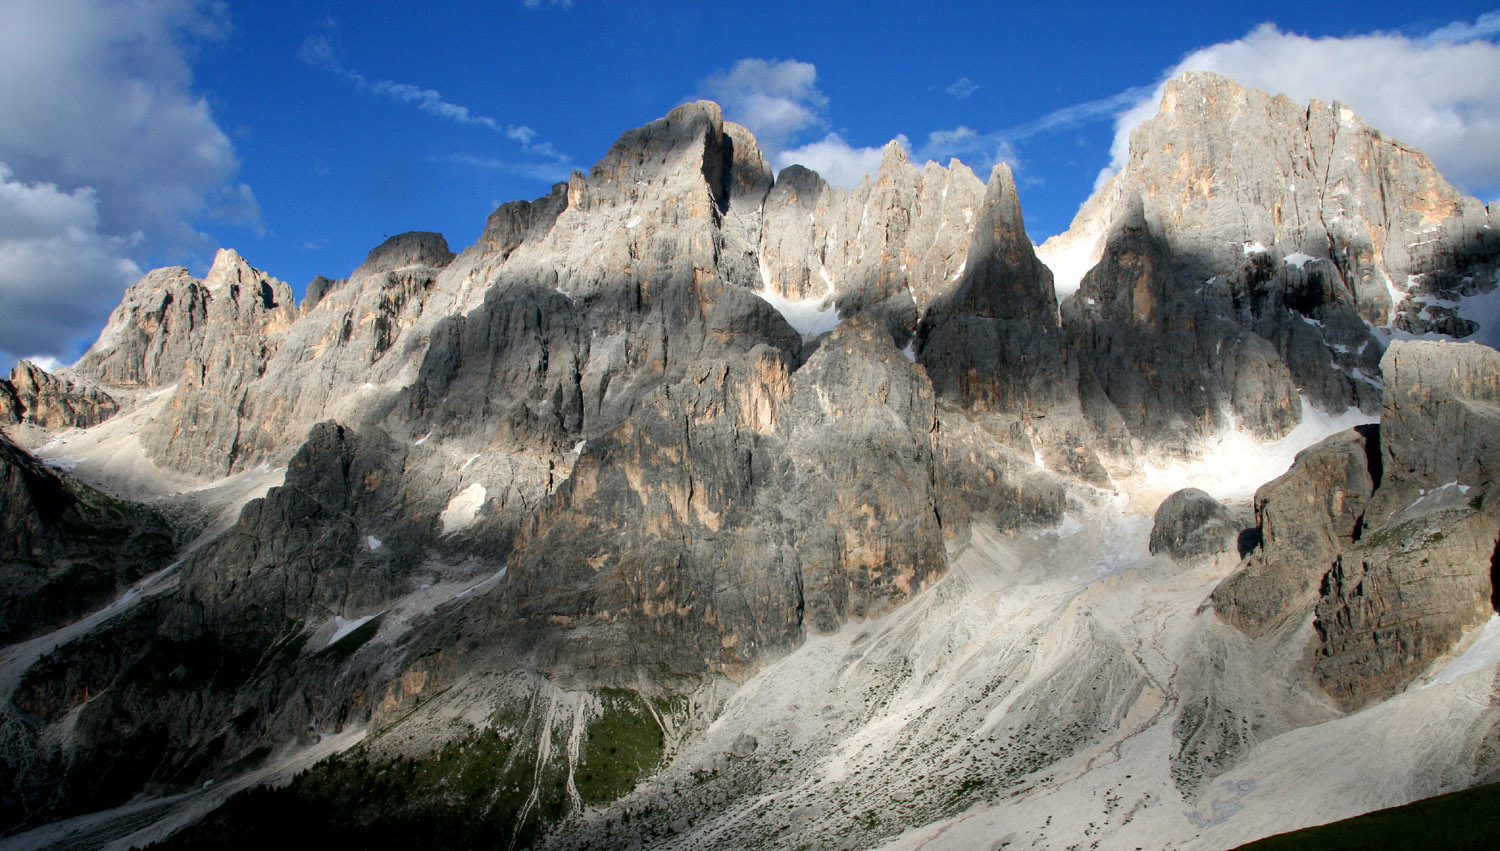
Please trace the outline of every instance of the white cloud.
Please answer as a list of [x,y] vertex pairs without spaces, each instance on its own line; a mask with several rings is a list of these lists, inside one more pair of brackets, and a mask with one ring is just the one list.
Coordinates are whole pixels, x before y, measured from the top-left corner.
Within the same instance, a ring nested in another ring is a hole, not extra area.
[[729,71],[714,73],[700,82],[700,91],[720,104],[728,118],[747,127],[754,133],[761,148],[772,158],[786,147],[795,136],[805,131],[822,129],[828,126],[824,115],[828,100],[817,87],[817,73],[814,64],[790,60],[771,61],[755,58],[740,59]]
[[938,160],[959,154],[976,150],[985,146],[978,132],[967,126],[960,126],[951,130],[938,130],[930,133],[923,151],[924,156],[931,159]]
[[[1311,38],[1281,31],[1272,24],[1261,25],[1241,39],[1196,50],[1163,75],[1162,83],[1186,70],[1207,70],[1228,75],[1243,84],[1272,93],[1284,93],[1299,102],[1340,100],[1356,111],[1369,125],[1424,151],[1448,179],[1465,192],[1494,194],[1500,187],[1500,57],[1500,45],[1483,39],[1500,32],[1500,14],[1490,13],[1473,23],[1455,22],[1419,39],[1400,34],[1376,33],[1339,38]],[[1129,132],[1156,112],[1162,90],[1159,84],[1154,93],[1117,118],[1111,169],[1117,169],[1128,157]]]
[[68,346],[97,325],[117,303],[124,288],[141,276],[141,270],[128,256],[129,240],[101,233],[98,200],[94,190],[84,187],[68,193],[49,183],[26,183],[15,179],[9,167],[0,162],[0,347],[11,359],[22,354],[53,356],[72,353]]
[[467,107],[447,100],[437,90],[386,79],[372,80],[361,73],[344,67],[337,59],[337,50],[328,34],[315,34],[305,39],[298,52],[299,58],[311,65],[323,67],[355,84],[359,88],[404,104],[409,104],[428,114],[463,125],[484,127],[518,143],[523,151],[547,157],[559,162],[568,162],[570,158],[556,150],[550,142],[536,142],[537,132],[527,125],[504,123],[492,117],[475,113]]
[[945,89],[947,93],[960,100],[966,99],[980,87],[967,77],[961,77],[956,81]]
[[0,229],[0,350],[72,357],[74,345],[90,336],[120,297],[124,282],[139,273],[135,260],[204,252],[215,246],[194,224],[215,216],[255,228],[260,220],[253,192],[233,180],[240,166],[232,144],[217,124],[206,100],[192,91],[193,79],[184,51],[187,43],[222,36],[226,28],[220,4],[204,0],[143,0],[127,3],[104,0],[7,0],[0,37],[0,162],[4,162],[4,219]]
[[553,183],[567,180],[571,172],[570,167],[563,163],[542,163],[520,162],[460,153],[434,158],[438,161],[546,181]]
[[1430,43],[1447,42],[1458,43],[1500,35],[1500,10],[1482,14],[1472,23],[1461,21],[1451,23],[1428,34],[1423,40]]
[[[800,164],[819,173],[830,184],[847,188],[856,187],[866,175],[877,174],[882,157],[883,147],[853,147],[835,133],[829,133],[824,139],[793,149],[780,152],[772,159],[778,170],[792,164]],[[904,147],[908,146],[905,136],[900,136],[897,140]]]
[[546,0],[545,4],[543,0],[523,0],[523,5],[529,9],[536,9],[540,8],[544,5],[554,7],[571,8],[573,4],[573,0]]

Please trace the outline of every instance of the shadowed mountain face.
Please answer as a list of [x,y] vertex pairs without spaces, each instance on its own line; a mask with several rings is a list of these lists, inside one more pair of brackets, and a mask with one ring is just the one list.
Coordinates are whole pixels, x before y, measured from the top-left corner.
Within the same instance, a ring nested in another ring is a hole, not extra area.
[[[1007,800],[1044,802],[1008,815],[1036,841],[1070,844],[1104,829],[1122,845],[1142,831],[1188,845],[1236,836],[1150,807],[1165,794],[1214,812],[1214,783],[1263,763],[1277,738],[1341,721],[1345,711],[1437,712],[1406,693],[1490,617],[1500,444],[1490,436],[1500,365],[1490,348],[1405,338],[1473,335],[1500,262],[1488,209],[1452,191],[1421,154],[1383,137],[1339,105],[1303,107],[1200,73],[1170,83],[1159,115],[1136,132],[1129,163],[1084,206],[1070,232],[1034,249],[1008,168],[980,180],[962,164],[914,166],[893,142],[874,176],[848,192],[795,165],[774,176],[750,134],[701,101],[624,134],[598,163],[535,201],[503,204],[461,254],[430,232],[392,237],[344,279],[317,278],[299,306],[287,286],[224,249],[205,278],[159,269],[131,288],[88,354],[55,377],[27,364],[0,387],[7,525],[5,622],[15,646],[4,661],[3,832],[144,798],[157,815],[92,821],[87,842],[159,838],[218,803],[217,791],[282,779],[345,747],[287,788],[240,799],[181,843],[289,841],[248,827],[268,807],[303,814],[302,838],[350,832],[373,846],[434,832],[457,845],[797,847],[836,839],[870,847]],[[1233,441],[1247,453],[1307,451],[1261,470],[1253,504],[1207,482],[1164,501],[1177,471]],[[1474,743],[1443,782],[1469,782],[1494,769],[1492,719],[1483,700],[1455,728]],[[1114,801],[1090,826],[1051,824],[1065,776]],[[63,598],[52,592],[105,537],[118,543],[105,587]],[[1268,802],[1242,838],[1297,825]]]

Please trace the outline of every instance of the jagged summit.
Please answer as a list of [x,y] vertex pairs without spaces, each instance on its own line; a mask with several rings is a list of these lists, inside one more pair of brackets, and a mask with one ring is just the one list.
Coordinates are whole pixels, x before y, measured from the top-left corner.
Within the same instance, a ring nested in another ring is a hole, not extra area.
[[[877,173],[848,191],[797,165],[774,174],[751,133],[700,101],[624,134],[589,171],[491,213],[478,240],[455,255],[438,233],[391,237],[343,279],[317,278],[299,307],[287,286],[225,249],[202,280],[180,268],[153,271],[127,291],[94,348],[58,377],[29,365],[0,384],[1,492],[0,632],[28,639],[0,656],[0,833],[134,801],[128,810],[30,834],[30,844],[149,841],[213,804],[221,789],[310,775],[235,803],[179,843],[269,842],[261,807],[308,814],[344,843],[538,847],[973,847],[1006,842],[1211,848],[1500,774],[1488,626],[1500,516],[1500,358],[1480,347],[1405,339],[1470,334],[1500,264],[1486,209],[1455,194],[1423,158],[1334,107],[1297,105],[1210,74],[1169,83],[1160,113],[1137,130],[1128,163],[1082,209],[1069,234],[1034,249],[1010,169],[912,163],[899,143],[885,146]],[[126,542],[102,568],[100,534]],[[166,814],[141,834],[143,805]]]

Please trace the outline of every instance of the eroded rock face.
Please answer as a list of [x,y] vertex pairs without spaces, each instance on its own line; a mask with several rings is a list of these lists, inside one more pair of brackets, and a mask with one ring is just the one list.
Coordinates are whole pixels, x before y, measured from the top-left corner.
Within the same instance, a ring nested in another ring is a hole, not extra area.
[[1171,247],[1147,219],[1141,201],[1134,199],[1108,239],[1102,259],[1082,280],[1080,288],[1061,307],[1070,358],[1077,364],[1081,386],[1105,397],[1087,409],[1099,430],[1107,430],[1117,416],[1140,452],[1148,448],[1186,454],[1196,438],[1230,427],[1225,415],[1232,412],[1247,429],[1263,439],[1276,439],[1294,427],[1302,415],[1297,389],[1288,370],[1268,341],[1235,322],[1229,300],[1204,288],[1191,292],[1180,287]]
[[81,382],[57,376],[47,372],[29,361],[22,360],[12,371],[8,380],[0,379],[0,424],[27,424],[50,430],[91,427],[109,418],[119,409],[118,403],[105,392]]
[[936,394],[966,408],[1030,419],[1069,405],[1055,295],[1050,272],[1037,258],[1025,230],[1010,168],[1001,163],[992,173],[963,267],[952,286],[932,298],[919,329],[915,355],[930,375]]
[[1321,640],[1316,667],[1318,679],[1343,706],[1353,708],[1393,694],[1458,641],[1465,630],[1483,622],[1494,613],[1494,560],[1500,537],[1500,478],[1500,353],[1483,346],[1395,342],[1381,361],[1387,384],[1381,431],[1382,481],[1365,514],[1366,529],[1358,543],[1341,553],[1322,582],[1316,624]]
[[1237,570],[1216,587],[1211,598],[1218,615],[1252,636],[1264,634],[1290,615],[1305,616],[1307,607],[1316,597],[1323,579],[1340,552],[1358,540],[1364,529],[1367,507],[1380,480],[1378,427],[1363,427],[1332,436],[1299,454],[1290,471],[1259,488],[1254,499],[1259,543]]
[[676,685],[715,672],[741,678],[766,656],[796,645],[806,630],[829,631],[848,619],[882,613],[920,590],[944,570],[945,560],[930,477],[935,426],[934,401],[919,372],[895,350],[883,323],[867,317],[836,329],[804,367],[793,373],[788,355],[768,346],[692,369],[682,382],[656,390],[614,431],[588,442],[569,478],[519,541],[504,591],[494,596],[487,622],[492,641],[508,646],[520,637],[528,659],[568,681]]
[[174,549],[176,534],[160,515],[146,507],[114,499],[45,466],[0,433],[0,642],[10,644],[67,623],[108,601],[146,573],[164,566]]
[[154,387],[169,384],[178,379],[188,359],[201,349],[204,338],[209,297],[203,282],[192,277],[184,267],[171,267],[152,271],[129,289],[121,303],[111,315],[100,337],[75,366],[79,373],[107,386],[134,387]]
[[[1459,298],[1491,287],[1499,242],[1483,205],[1454,191],[1421,154],[1366,127],[1347,107],[1314,102],[1306,107],[1258,92],[1211,73],[1189,73],[1167,83],[1160,112],[1133,133],[1128,163],[1081,210],[1070,231],[1042,248],[1051,257],[1070,251],[1089,258],[1093,269],[1062,309],[1073,352],[1080,358],[1085,395],[1094,381],[1133,435],[1151,442],[1200,436],[1222,427],[1219,410],[1226,407],[1263,439],[1282,435],[1300,419],[1299,392],[1323,409],[1376,411],[1380,402],[1378,363],[1381,349],[1365,322],[1417,331],[1441,328],[1468,334],[1436,300]],[[1163,358],[1155,347],[1170,339],[1191,357]]]

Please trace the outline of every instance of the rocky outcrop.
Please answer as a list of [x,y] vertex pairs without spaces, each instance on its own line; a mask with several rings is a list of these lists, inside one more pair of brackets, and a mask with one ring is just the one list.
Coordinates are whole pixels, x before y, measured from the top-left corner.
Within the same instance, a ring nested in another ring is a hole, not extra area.
[[1381,481],[1379,461],[1381,430],[1377,427],[1363,427],[1332,436],[1299,454],[1290,471],[1257,489],[1254,501],[1258,544],[1236,571],[1215,588],[1211,600],[1218,615],[1252,636],[1263,634],[1291,615],[1306,616],[1307,607],[1316,599],[1323,578],[1340,552],[1359,540],[1363,532],[1371,496]]
[[0,643],[11,644],[70,622],[109,601],[146,573],[164,566],[174,550],[176,534],[160,515],[143,506],[116,500],[39,463],[31,455],[0,434]]
[[1381,429],[1382,480],[1366,512],[1366,530],[1357,543],[1340,554],[1322,582],[1316,624],[1321,641],[1315,668],[1319,681],[1344,707],[1353,708],[1394,693],[1456,644],[1466,630],[1486,621],[1494,612],[1494,566],[1500,539],[1500,482],[1500,354],[1483,346],[1393,342],[1381,363],[1388,382]]
[[99,338],[74,367],[79,374],[106,386],[150,388],[169,384],[179,378],[189,358],[201,350],[206,329],[209,296],[203,282],[191,276],[186,268],[173,267],[153,270],[127,291],[121,303],[110,316]]
[[1381,364],[1387,379],[1381,424],[1336,435],[1299,455],[1291,471],[1257,491],[1256,510],[1261,544],[1211,595],[1217,614],[1253,637],[1313,613],[1317,636],[1313,674],[1318,682],[1347,710],[1396,693],[1494,612],[1493,565],[1500,534],[1500,509],[1496,509],[1496,459],[1500,457],[1500,354],[1481,346],[1393,341]]
[[119,409],[119,404],[105,392],[81,382],[51,374],[29,361],[22,360],[12,371],[8,380],[0,379],[0,425],[16,425],[27,424],[50,430],[91,427],[109,418]]
[[1008,167],[1002,164],[995,167],[975,223],[974,236],[955,284],[934,297],[924,314],[915,349],[916,360],[924,366],[939,396],[969,409],[1022,417],[1042,416],[1067,404],[1061,337],[1051,274],[1035,255],[1024,226],[1014,183]]
[[524,648],[526,659],[567,682],[680,688],[714,672],[741,678],[765,657],[798,644],[806,630],[829,631],[850,618],[875,615],[910,597],[939,575],[945,565],[930,476],[935,425],[934,401],[916,369],[894,349],[882,322],[870,317],[842,325],[795,374],[788,355],[768,346],[692,369],[682,382],[655,390],[620,427],[588,442],[571,474],[518,542],[505,583],[489,604],[488,643]]
[[1157,509],[1148,545],[1152,554],[1165,554],[1178,562],[1188,562],[1218,555],[1237,546],[1242,525],[1229,508],[1205,492],[1195,488],[1185,488],[1170,495]]
[[[165,467],[215,478],[243,469],[249,460],[259,460],[278,438],[264,433],[253,420],[247,423],[245,415],[251,405],[250,388],[263,374],[278,345],[280,335],[298,315],[290,287],[247,264],[236,252],[221,249],[204,281],[184,283],[184,288],[205,301],[202,339],[195,340],[175,377],[176,388],[152,428],[142,434],[142,444],[153,460]],[[141,335],[145,331],[139,324],[121,334]],[[95,372],[103,378],[111,373],[99,367]],[[157,373],[158,384],[169,379]],[[164,347],[171,340],[158,337]]]

